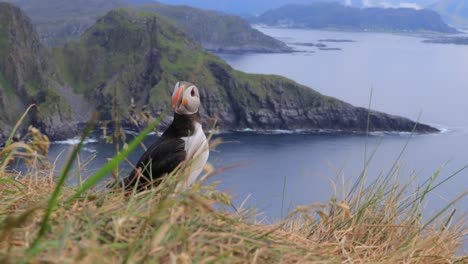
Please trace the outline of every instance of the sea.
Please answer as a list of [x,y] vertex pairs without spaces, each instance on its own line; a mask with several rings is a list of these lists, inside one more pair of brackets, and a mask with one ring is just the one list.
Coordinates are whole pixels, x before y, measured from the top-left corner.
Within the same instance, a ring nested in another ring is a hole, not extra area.
[[[216,168],[228,168],[207,180],[207,184],[218,183],[217,188],[234,196],[234,206],[255,209],[263,222],[276,222],[298,206],[325,201],[335,196],[342,197],[365,169],[369,182],[378,177],[397,171],[399,183],[410,182],[408,194],[440,170],[436,184],[451,176],[448,181],[438,187],[427,197],[425,213],[428,217],[448,205],[468,189],[468,169],[462,170],[468,163],[468,46],[423,43],[424,38],[418,36],[377,33],[362,33],[255,27],[260,31],[288,43],[296,51],[292,53],[260,54],[256,53],[238,54],[217,54],[234,68],[249,73],[278,74],[310,87],[322,93],[348,102],[356,106],[368,107],[391,114],[404,116],[439,128],[442,133],[419,135],[408,133],[373,133],[366,135],[325,131],[314,133],[299,131],[280,131],[261,132],[249,130],[233,132],[227,130],[214,136],[224,141],[210,155],[209,162]],[[104,143],[98,132],[88,140],[80,156],[80,164],[87,164],[82,177],[93,173],[105,163],[115,152],[115,145]],[[62,162],[71,144],[76,143],[76,138],[53,143],[50,158],[60,156],[58,166]],[[455,203],[457,214],[466,216],[468,207],[468,196]],[[142,148],[128,159],[135,162],[142,153]],[[124,176],[129,170],[128,164],[122,164],[121,172]],[[149,144],[158,138],[152,134],[144,143]]]

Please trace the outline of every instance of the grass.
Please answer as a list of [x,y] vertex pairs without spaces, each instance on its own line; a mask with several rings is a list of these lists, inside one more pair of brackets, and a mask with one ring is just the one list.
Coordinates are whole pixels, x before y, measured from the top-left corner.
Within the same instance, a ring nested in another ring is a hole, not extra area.
[[[428,195],[435,187],[440,171],[435,172],[429,179],[419,186],[411,188],[415,179],[411,178],[401,183],[396,170],[367,183],[365,174],[350,187],[341,186],[334,197],[326,203],[298,207],[278,223],[268,225],[256,222],[254,213],[238,207],[233,214],[224,208],[233,208],[229,195],[216,190],[216,185],[203,184],[204,180],[217,172],[213,169],[198,182],[186,190],[176,191],[180,178],[185,176],[183,168],[179,168],[157,187],[141,193],[125,193],[118,189],[105,191],[97,186],[98,182],[120,164],[130,152],[136,148],[147,133],[155,127],[156,121],[99,171],[77,186],[67,186],[63,183],[73,174],[69,166],[73,163],[81,144],[73,149],[64,168],[55,168],[54,164],[47,164],[43,157],[47,152],[47,139],[36,130],[31,129],[29,144],[9,141],[0,153],[0,263],[7,263],[188,263],[446,263],[467,263],[468,257],[459,251],[468,230],[466,215],[458,215],[453,205],[465,196],[467,192],[431,217],[422,217]],[[6,163],[12,162],[12,157],[28,160],[28,171],[24,174],[8,169]],[[60,176],[55,178],[56,171],[60,171]],[[86,137],[87,129],[83,135],[82,142]]]

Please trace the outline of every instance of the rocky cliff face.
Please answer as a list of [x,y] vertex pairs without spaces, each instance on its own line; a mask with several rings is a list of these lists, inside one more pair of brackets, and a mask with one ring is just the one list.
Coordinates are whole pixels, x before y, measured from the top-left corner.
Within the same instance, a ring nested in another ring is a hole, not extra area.
[[264,34],[257,30],[252,28],[248,22],[237,16],[224,14],[214,11],[200,9],[187,6],[180,6],[157,4],[151,4],[135,7],[136,9],[154,12],[175,22],[181,28],[185,30],[194,38],[200,42],[205,49],[217,52],[289,52],[292,50],[286,44],[282,42]]
[[0,3],[0,130],[0,134],[3,141],[19,118],[29,105],[33,104],[37,105],[31,112],[19,132],[23,132],[29,124],[35,125],[53,137],[63,137],[71,135],[76,129],[76,123],[68,122],[74,118],[69,105],[59,91],[64,89],[54,78],[54,68],[49,59],[51,55],[42,45],[28,17],[18,8],[6,3]]
[[200,42],[205,49],[221,52],[244,52],[248,51],[263,52],[286,52],[291,50],[287,45],[252,28],[249,23],[237,16],[222,14],[218,12],[199,9],[186,6],[163,5],[153,1],[105,0],[7,0],[23,8],[31,17],[40,35],[42,42],[49,46],[58,46],[70,40],[76,39],[95,23],[98,18],[113,9],[125,7],[138,10],[155,12],[176,22],[178,26],[186,30],[189,34]]
[[[355,107],[349,104],[333,98],[325,96],[311,89],[279,76],[251,75],[232,70],[229,66],[215,62],[209,63],[209,68],[219,85],[224,91],[229,99],[224,103],[210,94],[206,94],[205,109],[209,116],[217,116],[221,126],[227,129],[250,128],[260,130],[291,129],[316,131],[320,130],[331,130],[362,133],[366,131],[369,118],[369,131],[412,131],[416,124],[411,120],[374,111],[369,112],[367,109]],[[418,124],[415,131],[424,132],[436,132],[437,130],[422,124]]]
[[78,38],[83,32],[95,23],[96,19],[114,8],[129,6],[129,2],[125,0],[3,0],[18,6],[28,14],[32,20],[40,36],[41,41],[48,46],[57,46],[63,44],[69,40]]
[[[357,108],[336,99],[322,95],[311,89],[279,76],[247,74],[234,70],[219,58],[205,51],[200,44],[187,33],[168,20],[154,13],[123,10],[112,11],[103,17],[78,40],[52,50],[44,49],[28,18],[17,8],[9,4],[0,3],[0,140],[4,141],[11,129],[29,104],[38,105],[23,125],[23,131],[30,124],[37,126],[54,140],[78,134],[77,125],[87,121],[93,110],[100,111],[102,119],[111,119],[114,96],[118,99],[120,116],[127,121],[132,108],[145,109],[156,115],[161,112],[171,113],[170,100],[174,84],[179,80],[189,80],[200,88],[203,106],[201,112],[205,123],[216,118],[220,128],[237,130],[247,128],[263,130],[278,129],[299,129],[310,130],[327,129],[358,132],[365,132],[367,127],[368,111],[362,108]],[[369,130],[374,131],[412,131],[416,124],[412,120],[371,111]],[[437,132],[434,128],[421,124],[415,129],[419,132]],[[169,116],[164,123],[171,121]]]
[[[220,129],[304,129],[308,130],[327,129],[360,132],[365,132],[367,127],[368,111],[362,108],[357,108],[336,99],[324,96],[311,89],[279,76],[255,75],[242,73],[234,70],[220,59],[207,52],[190,36],[165,19],[153,13],[124,10],[115,10],[107,14],[85,33],[80,40],[54,50],[54,57],[61,70],[61,75],[74,89],[76,93],[85,95],[104,116],[110,117],[113,97],[116,93],[120,103],[120,112],[124,117],[129,115],[129,109],[132,99],[138,107],[144,107],[154,113],[170,111],[170,98],[174,84],[179,80],[187,80],[197,84],[201,91],[203,107],[201,112],[205,121],[211,118],[217,118]],[[374,131],[412,131],[416,124],[410,120],[377,112],[371,112],[369,130]],[[422,124],[417,126],[416,131],[423,132],[436,132],[437,130]]]

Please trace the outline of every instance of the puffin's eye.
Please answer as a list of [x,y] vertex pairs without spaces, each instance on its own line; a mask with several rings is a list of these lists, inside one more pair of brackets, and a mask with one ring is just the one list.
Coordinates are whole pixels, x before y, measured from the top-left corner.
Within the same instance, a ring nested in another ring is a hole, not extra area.
[[195,96],[195,92],[193,88],[192,87],[191,94],[192,97]]

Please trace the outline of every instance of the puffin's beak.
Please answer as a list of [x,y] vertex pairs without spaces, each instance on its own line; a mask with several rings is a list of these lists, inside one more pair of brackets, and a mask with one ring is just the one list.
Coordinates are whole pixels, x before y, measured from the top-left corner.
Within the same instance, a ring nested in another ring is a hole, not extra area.
[[184,102],[186,103],[186,101],[187,100],[182,100],[181,96],[184,92],[185,88],[184,86],[180,86],[177,91],[175,96],[172,99],[172,105],[174,110],[175,110],[179,107],[181,103],[184,105],[185,105]]

